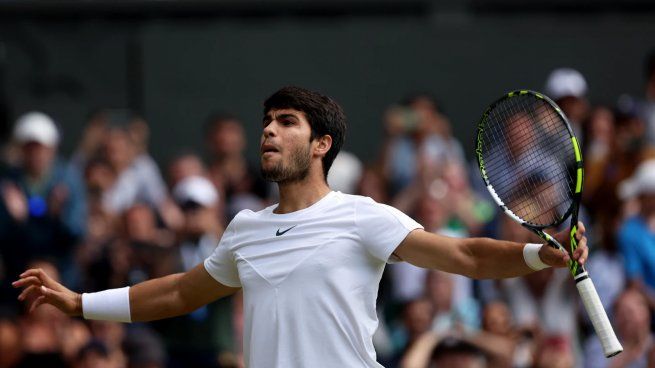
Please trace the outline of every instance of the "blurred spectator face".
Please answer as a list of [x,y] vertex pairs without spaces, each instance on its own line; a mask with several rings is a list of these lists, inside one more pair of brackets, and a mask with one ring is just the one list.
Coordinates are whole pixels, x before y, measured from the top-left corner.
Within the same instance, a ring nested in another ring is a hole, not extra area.
[[175,187],[179,182],[186,178],[193,176],[201,176],[205,174],[205,169],[201,160],[198,156],[191,154],[187,154],[174,159],[170,164],[168,169],[169,183],[171,187]]
[[243,128],[240,122],[234,119],[227,119],[214,122],[210,132],[207,138],[208,147],[211,154],[218,157],[225,156],[240,155],[245,148],[246,144],[245,136]]
[[85,179],[87,190],[91,193],[97,195],[102,193],[110,188],[113,184],[116,178],[116,174],[115,172],[108,162],[102,161],[92,161],[87,166],[85,170]]
[[127,127],[127,130],[131,140],[139,150],[143,151],[146,150],[148,142],[150,130],[145,120],[138,118],[131,120]]
[[16,323],[8,320],[0,320],[0,368],[7,368],[14,367],[17,362],[21,359],[23,353],[23,349],[21,341],[21,335],[19,327]]
[[538,368],[570,368],[574,367],[575,360],[570,345],[570,343],[566,337],[562,336],[553,336],[545,339],[542,343],[537,354],[537,361],[535,367]]
[[614,138],[614,128],[615,120],[612,111],[604,107],[596,107],[592,113],[589,122],[589,131],[590,135],[589,140],[592,142],[601,142],[606,144],[610,144]]
[[192,176],[183,180],[176,185],[173,190],[173,197],[184,213],[185,223],[183,228],[183,232],[192,237],[198,237],[216,230],[218,222],[217,211],[219,196],[213,184],[206,178],[199,176]]
[[588,115],[589,107],[588,101],[584,98],[580,98],[573,96],[567,96],[557,100],[557,103],[569,119],[574,122],[580,122],[586,119]]
[[450,161],[444,166],[443,177],[448,185],[450,190],[460,192],[468,190],[469,184],[467,175],[466,168],[458,162]]
[[421,201],[419,202],[417,212],[417,217],[422,225],[423,224],[427,231],[437,231],[442,228],[448,219],[448,212],[441,200],[437,199],[430,195],[424,195]]
[[620,296],[615,303],[614,312],[617,331],[623,340],[632,342],[636,341],[640,341],[649,334],[649,329],[651,318],[649,308],[646,300],[642,294],[634,290],[627,290]]
[[511,315],[507,306],[504,302],[496,301],[486,305],[483,311],[483,315],[482,326],[484,330],[494,334],[503,335],[508,335],[511,331]]
[[418,299],[408,302],[404,310],[403,321],[408,333],[411,337],[416,337],[430,329],[433,317],[433,310],[431,302],[426,299]]
[[121,348],[124,339],[126,334],[125,328],[123,324],[117,322],[101,321],[94,320],[90,322],[91,331],[94,338],[102,342],[108,348],[110,352]]
[[534,128],[534,124],[531,117],[523,113],[517,113],[509,118],[507,122],[506,133],[508,142],[512,142],[509,147],[514,158],[520,158],[520,156],[528,147],[528,143],[535,141],[535,136],[536,132]]
[[37,142],[32,142],[28,142],[22,145],[22,152],[23,164],[26,171],[31,174],[37,176],[45,174],[50,167],[56,155],[56,147],[49,147]]
[[157,227],[155,215],[152,209],[144,205],[136,205],[128,210],[125,214],[124,221],[125,219],[126,235],[130,240],[138,242],[149,242],[153,240]]
[[192,237],[198,237],[213,231],[216,229],[217,221],[216,208],[198,206],[197,208],[193,209],[188,208],[184,209],[184,222],[183,231],[188,235]]
[[387,195],[386,191],[385,182],[381,173],[374,168],[369,167],[364,170],[360,181],[358,187],[359,187],[358,192],[361,195],[370,197],[377,202],[382,203],[386,203],[387,199]]
[[128,132],[121,128],[111,128],[109,131],[104,140],[104,150],[105,156],[114,169],[119,170],[126,168],[132,160],[134,147],[129,135]]
[[436,102],[432,97],[425,95],[419,95],[412,99],[409,104],[411,107],[417,114],[420,121],[420,125],[421,129],[431,133],[435,133],[445,137],[450,136],[450,124],[444,115],[440,113]]
[[17,121],[14,130],[14,140],[20,144],[21,148],[23,166],[29,174],[37,177],[42,175],[47,172],[56,154],[56,149],[59,142],[59,134],[55,124],[49,116],[39,112],[31,112],[21,116]]

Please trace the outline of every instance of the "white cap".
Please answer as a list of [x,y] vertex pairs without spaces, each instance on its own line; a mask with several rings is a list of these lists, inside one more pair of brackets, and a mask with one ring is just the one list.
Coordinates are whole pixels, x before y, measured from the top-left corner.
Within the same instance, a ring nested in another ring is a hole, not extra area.
[[180,204],[192,201],[205,207],[209,207],[215,205],[219,199],[219,195],[214,186],[208,179],[200,176],[190,176],[180,181],[173,189],[173,198]]
[[16,122],[14,130],[14,138],[18,143],[36,142],[51,147],[56,146],[59,142],[59,133],[53,120],[46,114],[39,112],[30,112],[21,116]]
[[650,159],[641,163],[636,170],[632,177],[621,182],[618,188],[618,194],[621,199],[629,199],[641,194],[655,194],[655,159]]
[[559,68],[552,71],[548,77],[545,87],[546,95],[547,95],[554,100],[570,96],[580,98],[584,97],[586,94],[588,89],[586,80],[581,73],[574,69],[570,68]]
[[342,150],[336,157],[328,173],[327,181],[332,190],[336,191],[340,191],[347,194],[354,194],[358,183],[361,177],[363,169],[363,166],[359,159],[353,154]]

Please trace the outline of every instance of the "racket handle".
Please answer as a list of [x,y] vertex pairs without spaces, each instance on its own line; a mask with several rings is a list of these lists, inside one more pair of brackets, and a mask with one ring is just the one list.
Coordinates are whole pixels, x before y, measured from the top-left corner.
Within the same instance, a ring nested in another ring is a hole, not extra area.
[[623,347],[618,340],[608,318],[592,281],[585,272],[577,276],[576,285],[582,299],[585,308],[591,320],[597,335],[600,340],[605,356],[609,358],[618,354],[623,351]]

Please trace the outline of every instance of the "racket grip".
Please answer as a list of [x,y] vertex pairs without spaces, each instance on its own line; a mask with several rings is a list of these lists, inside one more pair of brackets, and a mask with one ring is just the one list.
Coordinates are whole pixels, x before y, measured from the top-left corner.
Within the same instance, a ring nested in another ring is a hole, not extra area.
[[577,276],[576,285],[582,299],[585,308],[591,320],[597,335],[600,340],[605,356],[609,358],[618,354],[623,351],[623,347],[618,340],[608,318],[592,281],[585,272]]

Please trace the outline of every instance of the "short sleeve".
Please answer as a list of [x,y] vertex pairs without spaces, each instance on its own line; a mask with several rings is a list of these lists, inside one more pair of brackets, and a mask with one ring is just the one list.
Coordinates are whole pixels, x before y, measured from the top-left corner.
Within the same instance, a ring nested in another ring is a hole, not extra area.
[[420,224],[402,212],[390,206],[378,203],[369,198],[365,198],[357,202],[355,209],[355,225],[362,242],[369,253],[382,261],[387,262],[397,247],[412,230],[424,228]]
[[221,284],[231,287],[241,287],[241,283],[239,277],[235,258],[233,253],[231,250],[231,246],[236,235],[236,217],[228,226],[215,250],[204,262],[204,267],[211,276]]

